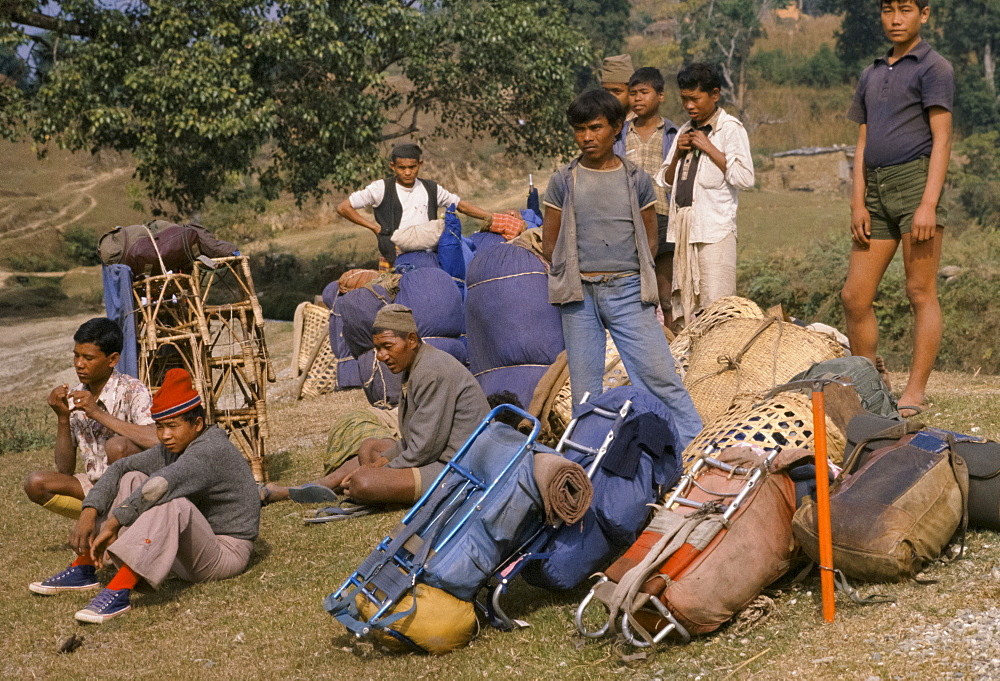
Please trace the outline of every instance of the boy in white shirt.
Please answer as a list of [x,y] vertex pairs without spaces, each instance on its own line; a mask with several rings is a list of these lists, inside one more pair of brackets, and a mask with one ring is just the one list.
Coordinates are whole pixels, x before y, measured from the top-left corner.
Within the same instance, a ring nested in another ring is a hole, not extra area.
[[672,303],[674,319],[681,327],[691,322],[697,314],[718,299],[735,293],[736,275],[736,213],[738,205],[738,190],[754,186],[754,171],[747,134],[741,122],[718,106],[722,82],[717,70],[711,65],[696,62],[683,68],[677,77],[682,104],[690,119],[679,130],[666,159],[655,179],[659,185],[672,188],[667,241],[675,244]]
[[[406,143],[393,147],[389,166],[393,173],[392,177],[376,181],[359,191],[354,192],[336,207],[338,214],[354,223],[371,230],[377,236],[381,271],[390,269],[396,259],[396,248],[391,239],[392,234],[398,229],[438,219],[438,208],[455,204],[459,212],[484,221],[489,224],[492,215],[457,196],[430,180],[417,179],[422,162],[422,152],[419,146]],[[375,222],[369,220],[358,211],[365,208],[373,208]]]

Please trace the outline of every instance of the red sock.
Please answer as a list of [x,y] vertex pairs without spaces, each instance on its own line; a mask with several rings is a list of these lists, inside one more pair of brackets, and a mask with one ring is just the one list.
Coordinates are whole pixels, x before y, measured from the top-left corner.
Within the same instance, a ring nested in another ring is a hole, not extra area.
[[126,564],[122,564],[122,566],[112,579],[107,586],[108,589],[116,590],[125,589],[134,589],[142,578],[131,570]]
[[94,566],[95,564],[89,555],[80,555],[72,562],[70,567],[81,566]]

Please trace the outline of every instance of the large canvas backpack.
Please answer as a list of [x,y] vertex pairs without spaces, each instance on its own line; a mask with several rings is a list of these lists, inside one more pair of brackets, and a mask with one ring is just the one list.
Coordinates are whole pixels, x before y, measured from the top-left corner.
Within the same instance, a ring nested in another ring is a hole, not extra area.
[[[830,500],[834,566],[848,577],[865,581],[896,581],[915,577],[929,563],[938,558],[957,530],[967,522],[966,508],[968,473],[965,463],[946,441],[922,431],[923,425],[913,422],[892,422],[891,426],[859,442],[845,460],[844,470],[831,487]],[[816,503],[808,496],[793,518],[794,536],[807,555],[815,561],[819,560]],[[889,441],[887,446],[871,450],[866,445],[879,440]]]

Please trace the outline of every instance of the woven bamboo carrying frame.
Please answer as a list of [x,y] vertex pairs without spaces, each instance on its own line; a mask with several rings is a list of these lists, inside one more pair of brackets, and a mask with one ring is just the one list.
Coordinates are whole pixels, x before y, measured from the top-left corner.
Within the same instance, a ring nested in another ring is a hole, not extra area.
[[295,310],[295,331],[296,339],[293,359],[296,376],[302,380],[298,398],[315,397],[333,392],[336,388],[336,375],[337,363],[330,344],[329,331],[330,310],[324,306],[303,301]]
[[728,296],[716,300],[679,333],[671,343],[671,352],[674,357],[682,376],[687,372],[692,344],[710,330],[721,323],[731,319],[741,318],[752,319],[764,319],[764,313],[758,305],[750,300],[736,296]]
[[191,275],[170,273],[141,279],[133,285],[139,341],[139,377],[152,391],[159,388],[167,369],[183,366],[191,374],[195,388],[203,398],[208,421],[224,428],[249,462],[255,479],[261,482],[266,480],[264,461],[268,425],[266,411],[266,383],[275,381],[264,338],[264,318],[254,287],[248,260],[244,255],[195,261]]
[[774,317],[762,319],[731,319],[716,325],[693,343],[688,369],[684,382],[703,421],[710,422],[727,410],[737,395],[769,390],[788,381],[796,374],[809,368],[815,363],[843,356],[843,348],[830,336],[814,332]]
[[[739,396],[726,411],[704,427],[700,434],[685,449],[682,455],[685,471],[691,466],[703,450],[712,445],[722,448],[744,444],[753,444],[764,448],[781,447],[787,449],[800,448],[812,451],[814,447],[814,424],[810,397],[798,392],[785,392],[763,400],[763,394]],[[846,442],[845,436],[827,415],[826,419],[828,451],[831,462],[838,464],[842,461]]]

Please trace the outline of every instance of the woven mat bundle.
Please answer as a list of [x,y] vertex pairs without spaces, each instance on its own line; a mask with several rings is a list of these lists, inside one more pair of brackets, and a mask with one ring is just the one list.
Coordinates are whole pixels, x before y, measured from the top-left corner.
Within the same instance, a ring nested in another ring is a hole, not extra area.
[[721,322],[693,342],[686,376],[684,382],[703,421],[708,424],[728,409],[737,395],[767,391],[790,380],[793,376],[818,362],[843,356],[843,348],[830,336],[813,332],[775,317],[762,319],[737,318]]
[[[814,426],[811,401],[808,396],[798,392],[784,392],[764,400],[761,395],[742,395],[723,413],[707,425],[682,453],[685,469],[693,464],[699,453],[709,446],[722,448],[744,444],[753,444],[766,448],[779,446],[785,449],[796,448],[813,449],[814,437]],[[838,464],[842,461],[846,442],[844,434],[828,414],[826,419],[828,455],[833,463]]]
[[671,350],[682,376],[686,373],[689,362],[692,344],[710,330],[721,323],[731,319],[741,318],[752,319],[763,319],[765,314],[757,304],[750,300],[736,296],[728,296],[716,300],[700,314],[696,318],[693,322],[680,331],[670,345]]

